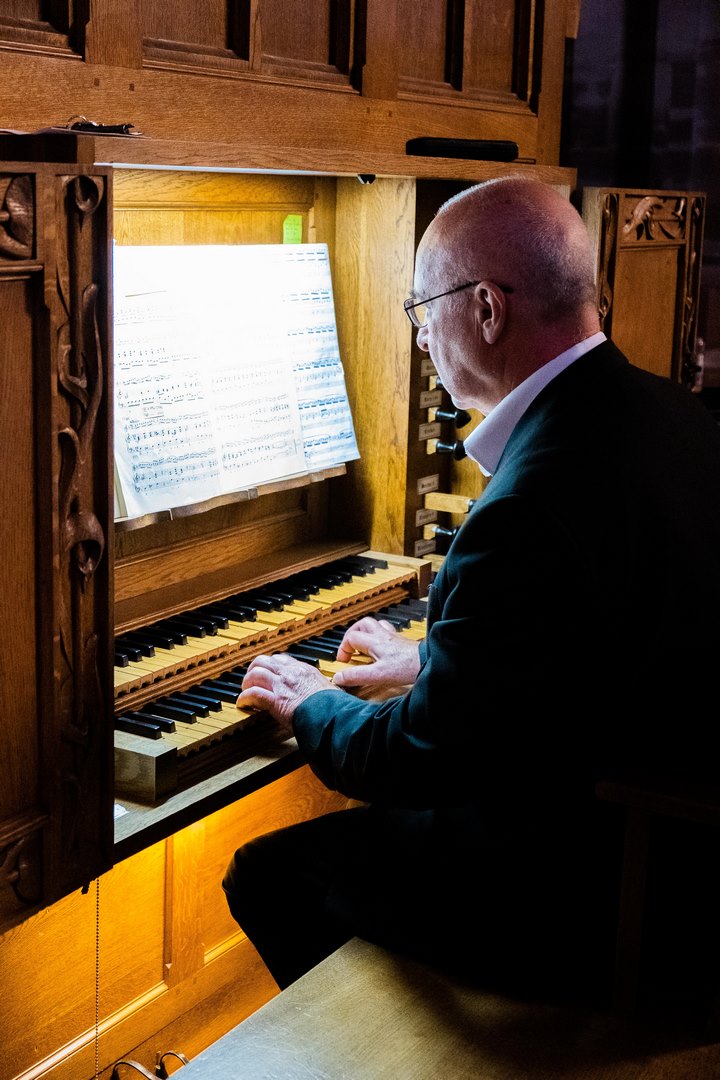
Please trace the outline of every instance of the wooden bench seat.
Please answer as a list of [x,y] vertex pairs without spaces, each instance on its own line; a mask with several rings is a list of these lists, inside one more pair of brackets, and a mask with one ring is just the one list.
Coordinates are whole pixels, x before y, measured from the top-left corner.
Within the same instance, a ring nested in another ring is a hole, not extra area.
[[575,1008],[531,1004],[483,991],[355,938],[180,1069],[177,1080],[449,1080],[716,1080],[720,1073],[720,1045],[698,1043],[667,1029],[635,1025],[620,1017]]

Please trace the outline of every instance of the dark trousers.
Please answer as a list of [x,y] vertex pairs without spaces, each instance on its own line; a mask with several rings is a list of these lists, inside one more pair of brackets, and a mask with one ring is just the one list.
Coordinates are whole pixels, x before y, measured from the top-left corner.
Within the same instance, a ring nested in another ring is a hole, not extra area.
[[236,851],[222,882],[232,915],[258,951],[280,988],[286,987],[355,935],[497,989],[575,997],[585,988],[602,997],[609,988],[615,926],[616,886],[605,877],[596,852],[545,845],[534,837],[528,840],[439,828],[433,813],[360,807],[334,813],[257,837]]

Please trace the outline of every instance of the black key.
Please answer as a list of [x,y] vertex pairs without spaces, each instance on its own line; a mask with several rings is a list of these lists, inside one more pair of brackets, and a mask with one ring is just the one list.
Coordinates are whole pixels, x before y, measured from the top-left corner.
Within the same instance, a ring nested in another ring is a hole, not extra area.
[[229,600],[224,600],[213,604],[213,610],[217,609],[218,612],[230,619],[238,621],[256,621],[257,617],[257,609],[249,604],[243,604]]
[[177,705],[190,711],[197,717],[205,717],[209,715],[210,709],[208,705],[203,703],[198,699],[194,700],[189,696],[181,692],[176,692],[162,699],[163,702],[172,705]]
[[178,722],[191,724],[197,722],[197,716],[193,709],[187,706],[183,707],[176,702],[171,704],[165,699],[158,699],[152,703],[152,711],[171,720]]
[[385,559],[366,556],[356,555],[354,556],[349,556],[346,558],[353,561],[368,566],[373,571],[376,569],[388,569],[388,563]]
[[141,649],[126,642],[121,642],[121,640],[117,639],[116,643],[116,648],[121,648],[123,655],[127,656],[130,662],[137,662],[141,660],[143,656],[143,653]]
[[205,613],[201,613],[200,609],[193,609],[190,611],[182,613],[181,618],[186,618],[190,620],[194,620],[205,626],[208,633],[215,634],[221,627],[222,616],[219,619]]
[[384,608],[375,613],[375,618],[382,619],[391,623],[397,629],[405,629],[409,627],[411,621],[409,617],[395,612],[389,608]]
[[137,631],[133,631],[133,635],[139,640],[144,641],[156,648],[159,647],[167,649],[172,649],[176,645],[172,635],[168,632],[157,626],[152,625]]
[[282,600],[285,604],[292,603],[296,596],[297,591],[288,587],[284,581],[271,583],[264,587],[261,592],[266,593],[271,596],[275,596]]
[[248,593],[237,594],[236,600],[240,605],[249,605],[257,611],[270,611],[277,610],[276,605],[274,602],[260,595]]
[[298,647],[309,655],[318,657],[320,659],[327,659],[334,660],[336,657],[337,647],[331,642],[323,640],[319,638],[309,638],[303,640]]
[[196,702],[207,707],[211,711],[222,711],[222,700],[207,687],[193,686],[188,690],[183,692],[183,697],[192,702]]
[[308,571],[308,574],[312,575],[311,579],[317,584],[319,588],[324,588],[331,589],[337,586],[345,583],[345,580],[340,574],[334,573],[324,568],[322,571]]
[[305,651],[299,646],[291,646],[286,650],[289,655],[302,662],[307,663],[315,667],[319,667],[319,661],[317,656]]
[[332,645],[339,645],[343,640],[347,627],[343,628],[338,628],[325,631],[320,635],[320,639]]
[[308,585],[297,582],[292,579],[284,579],[282,584],[284,593],[290,597],[289,602],[296,600],[309,600],[312,591]]
[[129,666],[130,657],[126,651],[120,651],[116,649],[114,655],[114,666],[123,667]]
[[301,590],[303,594],[299,599],[308,599],[313,594],[319,592],[319,586],[313,581],[306,577],[302,577],[301,573],[297,573],[284,580],[284,585],[288,588],[295,590]]
[[132,632],[119,637],[118,641],[121,647],[129,646],[133,646],[142,654],[136,657],[138,661],[144,656],[149,657],[154,656],[155,652],[153,645],[142,639]]
[[162,621],[162,625],[180,630],[191,636],[202,638],[206,636],[207,628],[197,620],[190,619],[184,616],[174,616]]
[[238,694],[242,686],[243,675],[235,674],[230,671],[223,673],[212,680],[216,685],[225,686],[232,688],[237,688]]
[[362,563],[353,560],[349,557],[344,557],[338,560],[334,560],[330,565],[335,569],[348,571],[353,576],[365,576],[374,572],[374,568]]
[[171,639],[175,645],[187,645],[187,635],[183,629],[176,626],[169,626],[167,620],[161,620],[151,625],[150,629],[156,629],[167,634]]
[[353,578],[353,571],[349,569],[343,560],[334,560],[324,566],[324,569],[331,573],[339,575],[344,582],[350,582]]
[[176,730],[174,721],[153,711],[151,706],[147,708],[130,712],[123,714],[132,719],[158,726],[162,731],[173,732]]
[[216,680],[206,680],[201,685],[214,694],[222,701],[234,704],[238,695],[237,689],[226,684],[224,685]]
[[212,619],[219,629],[226,629],[229,625],[228,620],[228,616],[217,608],[215,604],[210,605],[203,605],[193,610],[193,615],[198,615]]
[[262,591],[253,591],[245,594],[246,601],[256,606],[258,610],[269,612],[275,610],[282,610],[283,606],[283,601],[276,597],[267,594]]
[[155,624],[171,633],[182,634],[185,639],[184,643],[188,644],[188,636],[193,637],[205,637],[205,629],[196,622],[191,622],[182,616],[172,616],[162,620]]
[[397,604],[391,605],[389,610],[399,615],[404,616],[413,621],[417,622],[424,621],[426,617],[426,613],[417,608],[412,607],[408,604]]
[[163,736],[160,727],[157,725],[134,719],[124,714],[119,716],[115,720],[114,725],[116,729],[151,739],[159,739]]

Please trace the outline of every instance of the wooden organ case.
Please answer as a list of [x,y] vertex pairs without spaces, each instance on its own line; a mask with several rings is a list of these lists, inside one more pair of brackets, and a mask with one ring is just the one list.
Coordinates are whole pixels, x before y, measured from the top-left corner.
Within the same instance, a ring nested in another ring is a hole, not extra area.
[[[84,888],[115,865],[116,876],[139,855],[173,844],[173,889],[192,890],[192,869],[180,870],[189,835],[207,820],[224,821],[226,852],[239,836],[236,807],[246,805],[251,831],[345,805],[341,798],[320,788],[298,762],[292,741],[278,742],[269,723],[257,722],[233,738],[204,736],[209,752],[189,752],[190,769],[156,764],[168,750],[113,729],[114,718],[223,671],[267,648],[283,648],[357,615],[424,594],[440,545],[426,529],[425,510],[439,507],[430,521],[459,521],[478,484],[477,474],[451,453],[431,455],[427,442],[438,437],[432,410],[449,404],[402,311],[418,234],[435,206],[460,185],[447,179],[379,177],[370,186],[348,176],[217,173],[87,165],[76,163],[3,165],[0,282],[5,409],[3,491],[11,558],[5,562],[3,600],[5,614],[30,611],[31,620],[5,619],[3,656],[16,658],[2,685],[6,713],[24,718],[25,727],[9,724],[12,770],[2,796],[13,811],[3,822],[3,919],[12,926],[30,911]],[[112,453],[112,379],[111,242],[122,243],[261,243],[277,241],[288,213],[302,218],[302,238],[329,243],[340,339],[361,454],[360,461],[302,480],[268,485],[183,512],[114,524]],[[659,259],[664,283],[657,304],[670,293],[682,318],[658,321],[660,337],[647,355],[666,357],[666,373],[678,378],[690,360],[704,202],[700,195],[640,193],[628,202],[627,229],[618,228],[620,192],[587,193],[612,229],[599,232],[600,290],[617,320],[612,282],[626,282],[635,257]],[[370,546],[389,566],[314,613],[282,626],[261,623],[241,642],[207,636],[194,659],[127,671],[113,665],[115,640],[165,618],[356,556]],[[253,973],[251,990],[239,1008],[249,1010],[273,992],[256,961],[245,960]],[[191,960],[173,955],[168,984],[195,970]],[[544,169],[545,177],[566,187],[570,180],[562,170]],[[204,888],[217,891],[222,864],[218,861]],[[40,732],[37,759],[24,751],[33,732]],[[669,221],[658,230],[646,217],[660,211]]]
[[[114,720],[132,699],[138,706],[193,683],[196,671],[181,662],[125,679],[114,664],[114,640],[157,621],[369,550],[388,561],[388,572],[306,622],[316,630],[423,592],[443,542],[435,527],[455,527],[478,490],[479,477],[466,461],[436,446],[464,438],[427,356],[419,352],[401,304],[411,286],[416,241],[440,203],[465,184],[521,169],[572,193],[575,172],[557,167],[563,43],[573,4],[484,0],[448,5],[311,0],[299,25],[285,0],[263,0],[240,6],[132,3],[120,12],[107,0],[77,6],[18,0],[11,17],[0,16],[2,122],[30,132],[84,111],[90,118],[133,121],[147,136],[127,139],[57,132],[33,137],[0,136],[0,374],[3,398],[1,501],[6,546],[0,593],[4,746],[0,809],[0,969],[7,1002],[0,1076],[91,1077],[96,1052],[105,1071],[130,1051],[150,1064],[158,1047],[195,1054],[274,994],[276,987],[225,909],[219,882],[233,847],[258,832],[342,807],[345,801],[323,788],[267,724],[247,728],[247,741],[169,775],[150,766],[126,733],[113,734]],[[341,350],[361,455],[360,460],[300,483],[268,485],[185,514],[114,524],[111,244],[278,243],[288,214],[302,219],[302,239],[329,245]],[[657,240],[652,206],[634,247],[658,252],[665,282],[674,282],[689,355],[695,342],[691,284],[699,258],[703,203],[696,198],[690,218],[699,227]],[[409,156],[404,147],[411,136],[475,137],[516,140],[516,163]],[[300,622],[231,648],[208,635],[202,667],[214,675],[261,649],[304,637]],[[632,325],[619,316],[633,239],[616,230],[603,264],[613,330]],[[133,767],[164,787],[155,799],[120,790]],[[593,220],[618,223],[613,202]]]
[[[284,648],[358,615],[425,594],[438,538],[424,532],[427,521],[458,520],[478,487],[478,475],[452,454],[429,454],[428,440],[438,437],[433,409],[449,406],[427,357],[418,351],[401,303],[411,280],[415,243],[431,213],[461,182],[430,178],[382,177],[365,186],[353,176],[189,171],[86,165],[76,162],[3,164],[0,281],[5,399],[3,494],[11,558],[4,563],[4,613],[31,612],[30,621],[6,617],[3,656],[14,665],[2,684],[6,715],[22,716],[24,725],[8,725],[12,761],[2,836],[6,882],[1,913],[9,925],[107,874],[132,875],[135,854],[155,861],[164,844],[172,844],[172,924],[189,957],[175,945],[162,987],[181,987],[199,963],[190,934],[193,923],[178,898],[193,890],[192,831],[220,821],[225,854],[244,833],[344,806],[344,800],[321,789],[299,762],[292,741],[279,742],[268,722],[254,723],[236,737],[204,736],[208,754],[192,748],[178,768],[175,752],[113,729],[115,718],[130,707],[141,708],[270,648]],[[361,454],[360,460],[312,477],[243,491],[198,508],[115,524],[113,508],[111,243],[268,243],[279,240],[288,213],[302,219],[302,239],[329,243],[340,341]],[[647,356],[665,356],[666,373],[677,378],[690,363],[704,198],[680,193],[628,196],[627,229],[618,228],[621,192],[585,193],[599,205],[601,267],[599,289],[617,320],[612,282],[629,284],[622,257],[659,259],[664,284],[656,303],[671,295],[681,319],[658,320],[660,338]],[[241,641],[207,635],[194,658],[124,670],[113,665],[115,641],[162,619],[191,610],[357,556],[368,548],[389,564],[325,606],[282,626],[259,623]],[[274,989],[244,945],[251,986],[235,1006],[243,1012],[258,1006]],[[204,891],[217,894],[223,863],[216,853],[204,880]],[[561,169],[535,171],[569,190],[571,178]],[[232,981],[235,957],[221,950],[225,980]],[[74,157],[99,155],[82,137]],[[648,217],[660,211],[668,220],[658,231]],[[37,757],[24,751],[39,732]],[[476,164],[477,178],[498,169]],[[223,1032],[220,1018],[208,1030]]]
[[[204,735],[205,749],[181,755],[112,727],[120,713],[141,708],[270,648],[282,648],[368,612],[424,596],[432,564],[405,551],[407,473],[424,468],[425,447],[417,441],[407,411],[418,369],[412,330],[401,305],[412,280],[420,191],[423,199],[444,199],[447,182],[398,174],[362,184],[355,175],[185,170],[95,164],[111,147],[92,136],[70,137],[72,162],[45,163],[41,144],[24,143],[32,160],[1,165],[0,251],[4,410],[2,483],[11,556],[4,564],[3,591],[5,676],[1,684],[9,734],[10,781],[2,793],[3,921],[21,932],[3,941],[3,969],[27,969],[18,954],[36,911],[62,934],[63,919],[93,918],[88,891],[113,895],[112,916],[96,924],[132,938],[137,988],[154,981],[143,965],[163,969],[157,1007],[126,1005],[119,986],[111,994],[107,1056],[162,1027],[168,993],[182,1002],[201,971],[208,999],[237,980],[238,953],[247,976],[235,1001],[179,1048],[197,1050],[272,994],[275,986],[222,907],[222,865],[244,835],[344,806],[345,800],[321,787],[299,760],[292,740],[279,741],[266,717],[232,738]],[[361,459],[309,477],[270,484],[187,510],[116,523],[113,503],[112,244],[279,243],[288,214],[302,219],[302,239],[329,244],[340,344]],[[196,657],[152,669],[114,666],[115,642],[158,621],[356,557],[367,552],[383,565],[292,625],[259,625],[242,641],[207,635]],[[62,1043],[62,1016],[80,1026],[92,1005],[93,975],[87,970],[70,1020],[60,1011],[55,1039]],[[523,166],[465,164],[471,180]],[[198,864],[193,843],[199,829],[213,853]],[[569,183],[567,171],[547,166],[537,174]],[[59,951],[46,961],[63,977]],[[93,1031],[86,1027],[81,1044],[89,1055]],[[210,927],[200,899],[216,914]],[[156,914],[137,923],[138,907]],[[143,899],[129,900],[133,881]]]

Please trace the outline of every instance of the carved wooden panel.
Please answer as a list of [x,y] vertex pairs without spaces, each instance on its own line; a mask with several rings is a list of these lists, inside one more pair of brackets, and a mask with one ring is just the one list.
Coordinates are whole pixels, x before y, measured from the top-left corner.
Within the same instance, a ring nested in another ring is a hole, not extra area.
[[598,254],[598,301],[603,329],[635,364],[662,375],[691,384],[694,376],[699,286],[706,198],[703,193],[589,188],[583,193],[583,214],[596,242]]
[[36,677],[35,648],[38,613],[38,595],[35,574],[37,523],[36,505],[29,496],[35,479],[33,425],[29,420],[33,414],[33,314],[41,287],[41,265],[37,259],[36,194],[35,176],[29,172],[11,173],[0,168],[0,391],[3,401],[0,447],[3,465],[0,474],[0,508],[2,512],[4,547],[0,570],[0,707],[3,717],[3,781],[0,785],[0,924],[11,921],[41,898],[43,886],[42,831],[47,822],[38,785],[39,753],[37,730],[39,723],[39,695]]
[[105,788],[111,774],[111,683],[112,662],[110,518],[112,465],[110,459],[111,340],[109,322],[110,243],[108,179],[104,174],[84,175],[73,172],[53,177],[52,193],[48,188],[46,211],[54,211],[54,234],[46,268],[45,297],[50,315],[49,365],[44,372],[48,386],[38,386],[38,409],[49,403],[52,420],[45,436],[40,422],[39,456],[53,462],[52,490],[48,490],[46,469],[43,474],[44,501],[41,525],[53,531],[53,563],[38,569],[45,596],[52,596],[52,643],[44,629],[44,654],[52,665],[56,725],[42,738],[43,764],[54,806],[49,888],[58,896],[87,881],[88,866],[109,865],[112,796]]
[[0,799],[0,927],[86,883],[109,863],[111,835],[111,708],[106,692],[111,685],[109,589],[112,569],[106,551],[109,510],[108,414],[107,197],[105,176],[58,175],[44,165],[25,171],[0,165],[0,373],[3,407],[0,505],[6,542],[0,575],[0,654],[3,660],[0,687],[5,753]]

